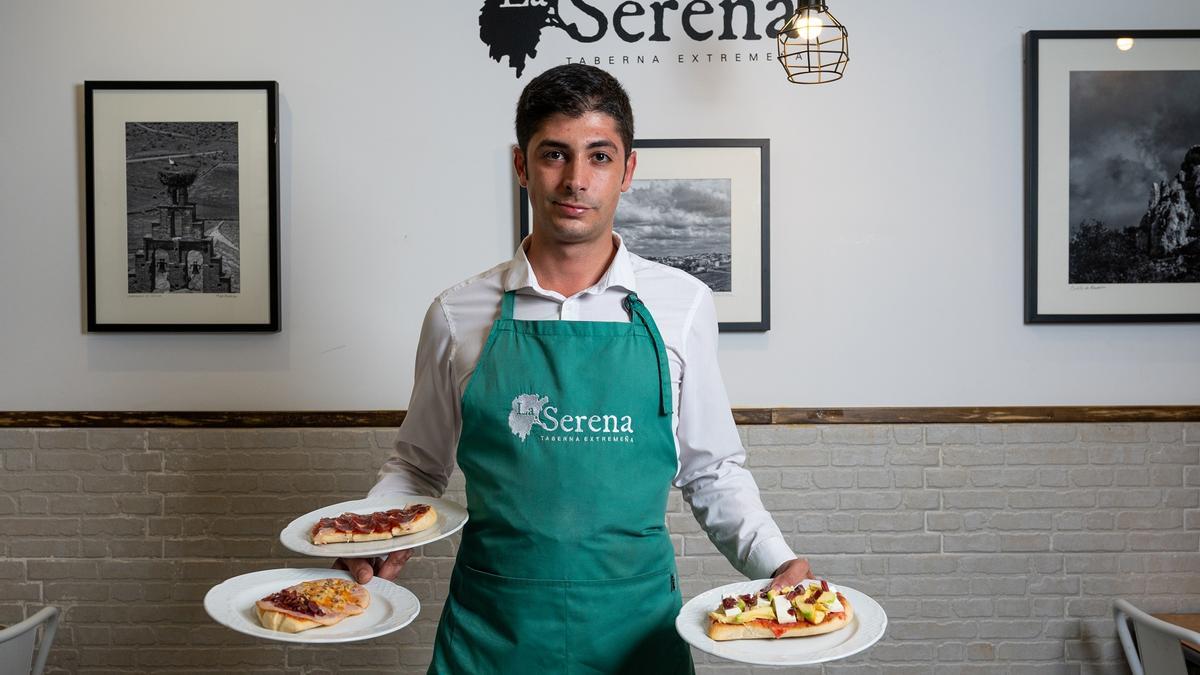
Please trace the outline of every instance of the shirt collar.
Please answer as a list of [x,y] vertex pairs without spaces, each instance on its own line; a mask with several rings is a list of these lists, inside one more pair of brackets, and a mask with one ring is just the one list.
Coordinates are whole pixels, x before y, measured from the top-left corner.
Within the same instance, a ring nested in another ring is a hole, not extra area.
[[[612,236],[617,245],[617,251],[610,265],[598,282],[582,293],[600,294],[611,288],[618,287],[630,292],[636,292],[636,282],[630,253],[619,234],[614,232]],[[528,288],[543,296],[559,297],[558,293],[544,289],[538,282],[536,276],[526,255],[526,248],[530,240],[528,235],[519,245],[502,278],[504,291],[516,291]]]

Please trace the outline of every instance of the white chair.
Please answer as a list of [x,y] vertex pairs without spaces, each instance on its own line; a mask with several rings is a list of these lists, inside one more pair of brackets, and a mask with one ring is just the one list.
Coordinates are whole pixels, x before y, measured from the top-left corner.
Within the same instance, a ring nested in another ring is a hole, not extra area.
[[[1133,675],[1187,675],[1187,669],[1181,639],[1200,645],[1200,633],[1176,625],[1156,618],[1120,598],[1114,603],[1114,615],[1117,631]],[[1132,624],[1137,641],[1136,648],[1129,628]]]
[[[42,675],[59,620],[59,610],[55,607],[45,607],[29,618],[17,624],[0,630],[0,673]],[[34,659],[35,643],[38,626],[44,626],[41,639],[37,646],[36,660]]]

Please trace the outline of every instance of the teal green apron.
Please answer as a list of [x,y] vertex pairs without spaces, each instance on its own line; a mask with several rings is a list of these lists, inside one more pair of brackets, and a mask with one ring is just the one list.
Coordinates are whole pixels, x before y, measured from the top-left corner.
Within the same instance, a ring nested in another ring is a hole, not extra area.
[[624,301],[632,322],[514,321],[512,291],[503,298],[500,318],[494,323],[462,401],[462,432],[457,452],[458,465],[465,475],[469,514],[437,634],[429,673],[460,675],[489,673],[554,674],[692,674],[691,652],[675,631],[674,620],[681,606],[672,544],[664,523],[670,483],[678,469],[671,425],[671,388],[666,350],[652,317],[634,293]]

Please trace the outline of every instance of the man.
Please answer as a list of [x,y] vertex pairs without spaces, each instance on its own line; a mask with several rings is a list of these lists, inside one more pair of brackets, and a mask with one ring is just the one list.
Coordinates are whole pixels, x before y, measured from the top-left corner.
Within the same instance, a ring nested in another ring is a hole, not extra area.
[[[709,288],[681,271],[642,259],[627,250],[611,228],[620,194],[629,188],[635,171],[632,110],[620,83],[599,68],[574,64],[551,69],[528,83],[517,105],[514,167],[531,200],[533,230],[511,260],[456,285],[436,298],[425,318],[418,348],[414,390],[393,458],[385,465],[372,495],[394,492],[441,496],[456,460],[465,475],[469,514],[435,644],[431,673],[692,673],[690,652],[673,628],[681,604],[673,550],[664,522],[669,488],[674,482],[719,550],[749,578],[774,577],[776,586],[793,584],[810,574],[807,562],[795,557],[762,504],[736,431],[717,365],[715,309]],[[374,575],[393,580],[412,552],[404,550],[381,561],[347,560],[343,563],[362,582]]]

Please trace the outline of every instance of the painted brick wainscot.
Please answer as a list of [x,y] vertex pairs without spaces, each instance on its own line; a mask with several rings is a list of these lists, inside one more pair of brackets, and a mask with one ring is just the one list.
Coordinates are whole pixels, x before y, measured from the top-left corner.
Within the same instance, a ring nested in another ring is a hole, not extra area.
[[[891,621],[884,639],[862,656],[791,673],[1128,673],[1111,620],[1111,600],[1122,596],[1153,612],[1200,612],[1200,407],[1157,408],[742,410],[734,412],[765,502],[797,553],[808,556],[818,574],[859,589],[881,601]],[[210,622],[200,603],[208,588],[231,576],[271,567],[320,565],[282,549],[277,532],[299,513],[366,494],[392,445],[402,413],[0,413],[0,624],[12,624],[49,603],[65,610],[47,673],[424,673],[457,547],[457,536],[424,547],[408,564],[399,581],[421,599],[422,615],[410,627],[380,639],[345,646],[317,648],[260,642]],[[676,548],[684,598],[741,578],[714,549],[674,490],[667,518]],[[718,661],[696,652],[698,673],[780,672]],[[446,497],[465,502],[460,474],[455,474]]]

